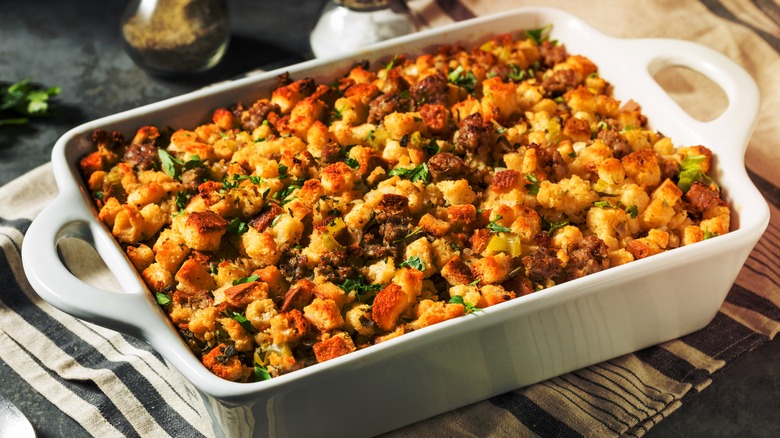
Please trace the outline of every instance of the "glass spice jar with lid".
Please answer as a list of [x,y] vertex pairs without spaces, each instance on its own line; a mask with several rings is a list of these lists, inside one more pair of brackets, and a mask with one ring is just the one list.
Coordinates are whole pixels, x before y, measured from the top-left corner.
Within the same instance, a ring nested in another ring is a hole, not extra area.
[[152,75],[166,77],[198,73],[209,69],[217,64],[225,54],[230,37],[229,17],[226,0],[134,0],[127,5],[121,20],[121,31],[127,53],[136,64]]

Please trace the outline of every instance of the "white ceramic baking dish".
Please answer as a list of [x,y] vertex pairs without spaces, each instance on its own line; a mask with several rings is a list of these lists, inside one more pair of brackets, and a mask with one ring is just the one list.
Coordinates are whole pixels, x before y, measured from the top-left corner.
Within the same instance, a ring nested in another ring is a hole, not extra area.
[[[317,60],[220,85],[84,124],[66,133],[53,147],[53,168],[61,194],[30,225],[22,250],[25,269],[33,288],[48,302],[75,316],[146,340],[210,400],[216,435],[297,436],[365,436],[378,434],[461,406],[693,332],[712,320],[748,255],[769,222],[768,206],[747,176],[743,156],[757,116],[760,100],[756,85],[746,72],[718,52],[689,42],[657,39],[625,40],[605,36],[569,14],[545,8],[525,8],[467,21],[382,43],[356,53],[327,60]],[[213,110],[239,101],[249,103],[266,94],[284,70],[296,79],[309,76],[328,82],[357,61],[385,62],[396,53],[416,54],[440,43],[462,42],[477,43],[492,35],[541,27],[552,22],[552,36],[566,45],[569,52],[589,56],[599,67],[602,75],[613,84],[617,99],[639,101],[654,127],[673,139],[676,145],[706,144],[717,156],[716,178],[735,213],[731,233],[562,284],[473,314],[450,320],[356,352],[267,381],[252,383],[232,383],[212,375],[192,354],[161,311],[113,238],[97,219],[78,172],[78,159],[91,150],[90,134],[97,128],[131,133],[146,123],[190,128],[207,119]],[[706,75],[720,86],[728,97],[728,107],[718,119],[705,123],[690,118],[652,78],[657,71],[670,66],[684,66]],[[123,293],[90,286],[70,273],[57,256],[58,241],[72,235],[91,243],[123,286]]]

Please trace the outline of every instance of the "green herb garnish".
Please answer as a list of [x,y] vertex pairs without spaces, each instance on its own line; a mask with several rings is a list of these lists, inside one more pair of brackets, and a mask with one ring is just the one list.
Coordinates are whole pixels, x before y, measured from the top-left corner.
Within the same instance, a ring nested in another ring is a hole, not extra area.
[[638,207],[635,205],[631,205],[625,209],[626,213],[632,218],[636,218],[638,215]]
[[680,170],[678,174],[678,187],[685,193],[689,190],[693,182],[697,181],[707,184],[711,184],[712,182],[711,178],[702,171],[702,166],[706,158],[704,155],[695,155],[688,155],[682,160]]
[[4,117],[0,114],[0,126],[5,125],[19,125],[27,123],[30,117],[38,117],[47,115],[49,108],[49,98],[60,94],[61,90],[59,87],[51,87],[47,89],[43,89],[33,85],[29,79],[25,79],[7,87],[0,87],[0,112],[6,111],[15,115],[12,117]]
[[425,269],[424,263],[422,261],[419,256],[413,256],[398,265],[399,268],[408,267],[419,270],[420,271],[424,271]]
[[428,167],[426,163],[423,163],[411,169],[405,168],[396,168],[389,171],[388,174],[390,176],[399,176],[403,178],[408,178],[412,182],[423,181],[421,182],[427,183],[430,179],[430,175]]
[[528,193],[534,195],[538,194],[540,187],[540,182],[534,174],[530,173],[529,174],[525,174],[524,178],[530,183],[524,186]]
[[260,278],[257,274],[254,274],[247,277],[243,277],[238,279],[233,280],[232,283],[233,286],[245,283],[248,283],[256,281]]
[[246,222],[240,220],[240,218],[236,217],[228,224],[227,229],[228,233],[240,235],[248,231],[248,226]]
[[156,301],[159,305],[164,306],[171,303],[170,299],[166,294],[162,293],[156,293],[155,295]]
[[557,222],[549,222],[543,218],[542,219],[543,225],[547,230],[550,236],[551,236],[558,230],[563,228],[569,224],[568,220],[564,220]]
[[185,162],[173,156],[164,149],[159,147],[158,152],[158,156],[160,160],[162,169],[168,175],[175,179],[179,179],[182,172],[203,166],[203,163],[197,155],[192,155],[189,160]]
[[498,221],[504,217],[502,215],[498,215],[485,227],[493,233],[507,232],[511,232],[510,228],[508,228],[497,223],[497,221]]
[[363,295],[372,292],[381,290],[382,286],[379,284],[366,284],[362,276],[355,278],[347,278],[339,287],[343,290],[347,292],[355,291],[359,295]]
[[268,380],[272,378],[271,376],[265,367],[259,364],[255,363],[254,368],[255,381],[261,381]]
[[231,313],[230,318],[238,322],[247,333],[251,333],[253,331],[253,327],[250,321],[246,318],[244,314],[236,312]]
[[458,304],[462,304],[465,308],[465,314],[476,312],[482,310],[473,304],[465,302],[462,296],[458,295],[454,295],[449,301],[449,303]]
[[549,34],[552,28],[552,23],[550,23],[541,28],[526,30],[525,32],[526,36],[532,40],[538,45],[545,41],[549,41]]
[[353,158],[348,158],[344,161],[347,165],[349,167],[353,169],[359,169],[360,167],[359,161]]
[[472,71],[465,71],[462,66],[458,66],[457,68],[453,70],[448,74],[448,78],[449,82],[454,84],[465,89],[470,93],[473,93],[478,81],[476,77]]

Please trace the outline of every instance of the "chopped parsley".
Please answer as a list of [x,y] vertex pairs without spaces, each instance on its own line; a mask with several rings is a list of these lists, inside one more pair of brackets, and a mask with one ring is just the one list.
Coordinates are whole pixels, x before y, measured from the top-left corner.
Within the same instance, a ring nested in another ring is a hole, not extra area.
[[357,159],[352,158],[347,158],[344,162],[348,165],[347,166],[353,169],[358,169],[360,168],[360,164]]
[[287,172],[289,168],[285,165],[279,162],[278,167],[278,171],[279,179],[283,179],[287,177],[288,176]]
[[222,181],[223,188],[222,191],[237,188],[243,180],[249,180],[253,184],[257,185],[262,183],[262,177],[254,175],[244,175],[234,174],[229,177],[224,177]]
[[436,140],[431,138],[430,142],[422,147],[423,150],[430,155],[435,155],[439,153],[440,152],[440,148]]
[[394,67],[398,59],[398,57],[399,56],[395,55],[393,57],[388,63],[385,68],[385,69],[389,71],[390,70]]
[[[283,189],[275,193],[272,197],[277,200],[287,203],[283,201],[290,196],[295,190],[303,187],[305,180],[301,179],[292,182],[291,184],[287,186]],[[288,202],[292,200],[288,200]]]
[[335,108],[332,114],[332,119],[335,120],[341,120],[343,116],[343,112],[347,107],[346,103],[345,105],[344,105],[340,108]]
[[166,294],[162,293],[156,293],[155,295],[156,301],[159,305],[164,306],[171,303],[170,299]]
[[609,201],[605,201],[601,200],[600,201],[596,201],[592,204],[596,207],[607,209],[611,208],[615,208],[614,207]]
[[678,187],[685,193],[689,190],[692,184],[697,181],[707,184],[713,183],[709,176],[702,171],[702,166],[706,158],[704,155],[695,155],[691,154],[686,156],[682,161],[680,170],[678,174]]
[[204,163],[200,159],[198,155],[192,155],[189,160],[185,162],[171,155],[165,149],[161,148],[157,150],[161,165],[163,171],[174,179],[179,179],[182,172],[193,169],[198,167],[202,167]]
[[185,209],[189,201],[190,197],[189,193],[185,191],[182,191],[177,193],[175,201],[175,205],[179,210],[180,211]]
[[178,164],[183,166],[184,162],[176,158],[171,155],[164,149],[160,148],[158,151],[158,155],[161,163],[162,169],[164,172],[173,178],[177,178],[177,170],[176,165]]
[[454,295],[449,301],[449,303],[458,304],[462,304],[465,308],[465,314],[471,313],[482,310],[471,303],[465,302],[462,296],[458,295]]
[[543,225],[547,230],[550,236],[551,236],[558,230],[563,228],[569,224],[568,220],[564,220],[557,222],[549,222],[543,218],[542,219]]
[[497,223],[497,221],[501,220],[503,217],[502,215],[498,215],[485,227],[493,233],[508,232],[510,232],[510,228],[508,228]]
[[716,237],[720,234],[716,232],[712,232],[708,230],[705,230],[703,234],[703,240],[706,240],[711,238]]
[[541,28],[533,29],[526,30],[525,33],[528,38],[532,40],[538,45],[545,41],[549,41],[549,34],[552,28],[552,23],[550,23]]
[[355,291],[359,296],[364,295],[370,292],[380,291],[383,287],[379,284],[366,284],[363,277],[358,277],[356,278],[347,278],[339,287],[343,290],[347,292]]
[[422,261],[419,256],[413,256],[398,265],[399,268],[407,267],[419,270],[420,271],[424,271],[425,269],[424,263]]
[[538,194],[540,186],[540,182],[536,176],[531,173],[527,173],[524,177],[529,183],[524,186],[528,193],[534,195]]
[[232,283],[233,286],[245,283],[248,283],[256,281],[260,278],[257,274],[254,274],[247,277],[243,277],[238,279],[233,280]]
[[250,321],[246,318],[244,314],[236,312],[231,313],[230,318],[238,322],[247,333],[251,333],[254,329]]
[[473,93],[478,81],[475,75],[472,71],[465,71],[462,66],[458,66],[457,68],[453,70],[448,74],[448,78],[449,82],[454,84],[465,89],[470,93]]
[[412,182],[423,181],[421,182],[427,183],[430,179],[430,175],[428,167],[426,163],[423,163],[411,169],[405,168],[396,168],[389,171],[388,174],[390,176],[397,176],[408,179]]
[[625,208],[626,213],[632,218],[637,218],[638,214],[638,208],[635,204]]
[[261,381],[268,380],[272,378],[271,376],[265,367],[259,364],[255,363],[254,367],[254,371],[255,381]]
[[241,220],[240,218],[236,217],[228,224],[227,229],[228,233],[240,235],[248,231],[248,227],[247,223]]

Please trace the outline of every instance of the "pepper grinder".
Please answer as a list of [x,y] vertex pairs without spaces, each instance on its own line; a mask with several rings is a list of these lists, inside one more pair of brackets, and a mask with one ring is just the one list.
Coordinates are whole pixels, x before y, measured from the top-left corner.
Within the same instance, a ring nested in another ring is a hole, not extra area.
[[163,77],[169,77],[200,73],[213,67],[221,60],[225,53],[230,39],[230,33],[228,9],[226,0],[134,0],[127,5],[121,19],[120,27],[126,51],[132,60],[151,75]]
[[352,51],[366,45],[414,32],[420,28],[419,24],[403,0],[329,0],[323,8],[318,20],[310,34],[310,46],[313,54],[317,57],[323,57],[332,56]]

